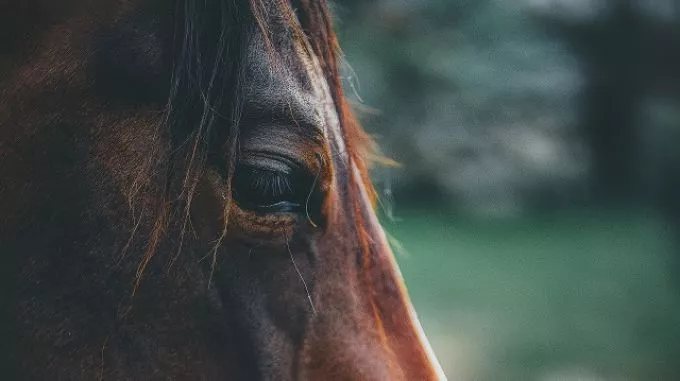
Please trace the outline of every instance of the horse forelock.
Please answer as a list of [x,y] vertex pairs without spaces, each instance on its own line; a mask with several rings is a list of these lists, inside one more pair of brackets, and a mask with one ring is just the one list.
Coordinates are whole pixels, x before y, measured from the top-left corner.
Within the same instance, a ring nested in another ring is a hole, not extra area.
[[[224,159],[227,190],[222,234],[216,239],[213,250],[213,263],[226,232],[231,204],[230,185],[238,149],[243,96],[239,91],[244,80],[244,68],[238,64],[247,52],[243,44],[247,27],[253,21],[263,37],[272,71],[280,70],[278,57],[292,52],[280,50],[274,35],[275,29],[283,25],[287,30],[286,36],[317,63],[329,90],[338,120],[335,133],[340,135],[348,169],[356,166],[358,172],[350,170],[344,173],[349,184],[347,194],[359,226],[363,214],[359,186],[369,195],[371,205],[375,205],[376,193],[369,178],[367,167],[376,146],[357,121],[344,95],[339,67],[340,51],[332,23],[330,11],[325,1],[297,0],[251,0],[247,3],[219,1],[215,12],[206,12],[206,2],[188,0],[179,11],[180,17],[176,18],[175,47],[179,54],[174,64],[169,97],[162,122],[158,124],[154,138],[158,138],[185,122],[187,107],[201,108],[192,110],[198,120],[180,143],[184,149],[174,149],[174,155],[160,157],[162,152],[152,152],[148,157],[148,164],[138,172],[141,180],[151,174],[163,177],[162,182],[166,184],[161,198],[155,201],[156,221],[149,237],[146,252],[138,268],[136,288],[170,224],[179,224],[179,237],[175,257],[180,254],[188,227],[193,197],[206,164],[209,142],[215,133],[214,124],[226,121],[229,126],[228,133],[220,132],[227,155]],[[358,233],[363,247],[367,246],[366,235],[360,227]],[[176,166],[183,167],[182,179],[176,178]],[[134,204],[133,196],[140,193],[138,189],[132,189],[130,204]],[[186,99],[201,97],[191,107]],[[228,107],[223,106],[225,98],[230,100]],[[165,170],[158,169],[166,159]]]

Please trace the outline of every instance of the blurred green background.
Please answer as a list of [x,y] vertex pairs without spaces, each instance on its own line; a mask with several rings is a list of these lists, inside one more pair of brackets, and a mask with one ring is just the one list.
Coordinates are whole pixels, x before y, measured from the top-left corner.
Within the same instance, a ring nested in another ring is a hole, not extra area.
[[366,129],[375,136],[385,154],[403,164],[398,168],[375,168],[373,175],[381,196],[381,214],[424,328],[450,380],[623,381],[680,381],[680,148],[680,2],[676,0],[360,0],[336,2],[337,24],[348,65],[344,68],[345,86]]

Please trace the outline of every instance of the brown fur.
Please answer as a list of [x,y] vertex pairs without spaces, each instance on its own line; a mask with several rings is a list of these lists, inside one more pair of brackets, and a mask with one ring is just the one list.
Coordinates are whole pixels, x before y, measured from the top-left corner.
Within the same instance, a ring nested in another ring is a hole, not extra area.
[[[13,42],[3,41],[0,73],[0,242],[7,296],[1,303],[6,346],[0,364],[9,379],[87,379],[432,380],[438,376],[418,333],[406,293],[373,210],[376,195],[369,182],[366,162],[372,143],[353,118],[342,91],[338,69],[338,45],[325,1],[252,0],[247,4],[217,0],[183,1],[71,0],[56,8],[41,0],[31,0],[24,6],[0,3],[0,28]],[[230,185],[240,155],[251,146],[270,146],[305,163],[319,177],[311,189],[322,197],[297,214],[259,214],[237,205]]]

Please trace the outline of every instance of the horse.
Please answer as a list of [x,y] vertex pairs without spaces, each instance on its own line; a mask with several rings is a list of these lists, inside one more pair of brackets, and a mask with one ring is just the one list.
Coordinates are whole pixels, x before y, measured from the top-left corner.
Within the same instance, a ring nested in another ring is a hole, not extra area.
[[375,212],[376,196],[367,172],[377,150],[355,119],[341,88],[341,56],[328,5],[322,0],[72,0],[57,2],[42,0],[4,1],[0,6],[0,249],[3,273],[2,322],[3,331],[2,376],[17,380],[446,380],[422,330]]

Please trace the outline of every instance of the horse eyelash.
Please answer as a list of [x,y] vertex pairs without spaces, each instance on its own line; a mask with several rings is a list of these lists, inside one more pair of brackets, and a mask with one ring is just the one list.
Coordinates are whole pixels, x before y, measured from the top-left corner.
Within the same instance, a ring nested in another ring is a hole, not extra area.
[[251,169],[247,176],[246,181],[241,184],[246,186],[248,191],[255,192],[260,195],[276,198],[286,195],[295,195],[295,192],[293,180],[294,180],[293,175],[285,173],[281,173],[274,171]]
[[267,171],[257,171],[260,172],[251,176],[250,188],[255,190],[271,192],[271,196],[280,196],[286,194],[293,193],[292,181],[288,175],[280,173]]

